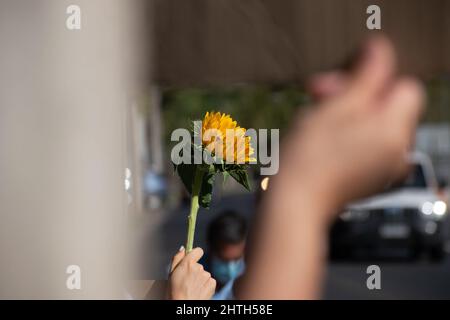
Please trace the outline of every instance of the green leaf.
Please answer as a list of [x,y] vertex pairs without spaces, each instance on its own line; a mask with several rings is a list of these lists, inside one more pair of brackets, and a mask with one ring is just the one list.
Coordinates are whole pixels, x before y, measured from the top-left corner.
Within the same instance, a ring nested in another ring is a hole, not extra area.
[[192,192],[192,188],[194,177],[195,169],[195,165],[181,164],[176,166],[176,171],[180,177],[183,183],[187,190],[191,195]]
[[223,177],[223,184],[224,186],[227,180],[230,175],[227,171],[222,171]]
[[238,167],[234,169],[227,172],[235,179],[235,180],[249,191],[251,191],[251,187],[250,186],[247,171],[244,169],[246,168]]
[[204,208],[208,209],[210,206],[215,178],[215,171],[214,166],[210,166],[190,164],[181,164],[176,166],[176,170],[180,177],[183,183],[190,195],[192,195],[192,190],[195,172],[197,170],[204,170],[205,172],[202,179],[202,184],[199,195],[199,205]]
[[212,194],[214,185],[215,177],[215,173],[214,166],[210,166],[209,171],[204,174],[203,178],[202,185],[199,197],[199,205],[204,208],[209,209],[212,198]]
[[214,164],[216,172],[227,172],[226,167],[224,162],[223,159],[215,157],[214,158]]

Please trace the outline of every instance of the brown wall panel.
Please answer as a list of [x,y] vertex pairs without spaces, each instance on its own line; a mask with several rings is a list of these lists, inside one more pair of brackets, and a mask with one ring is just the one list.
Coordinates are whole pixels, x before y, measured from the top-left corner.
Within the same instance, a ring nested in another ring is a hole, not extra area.
[[425,77],[449,69],[449,46],[450,24],[446,18],[449,13],[449,1],[441,0],[384,0],[379,1],[353,0],[287,0],[283,1],[269,0],[192,0],[188,1],[166,0],[155,0],[155,57],[156,69],[153,78],[157,83],[176,85],[195,85],[224,84],[245,82],[274,83],[301,82],[313,72],[341,65],[357,47],[364,37],[371,32],[366,27],[366,7],[371,4],[377,4],[382,8],[382,30],[390,35],[398,48],[402,70],[407,70]]

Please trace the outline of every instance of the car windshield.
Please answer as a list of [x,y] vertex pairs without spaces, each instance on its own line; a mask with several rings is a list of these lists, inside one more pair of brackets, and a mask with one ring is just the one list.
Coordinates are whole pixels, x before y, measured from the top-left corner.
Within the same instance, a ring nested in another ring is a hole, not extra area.
[[420,164],[416,164],[412,165],[410,173],[404,181],[396,185],[391,187],[388,191],[391,191],[392,189],[409,188],[427,188],[427,185],[423,168]]

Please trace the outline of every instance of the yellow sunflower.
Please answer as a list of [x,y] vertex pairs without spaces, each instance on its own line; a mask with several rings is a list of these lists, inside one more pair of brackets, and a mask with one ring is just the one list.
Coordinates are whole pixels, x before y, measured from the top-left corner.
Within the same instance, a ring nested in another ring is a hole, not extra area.
[[256,158],[253,158],[254,150],[250,145],[251,137],[249,136],[245,136],[247,130],[237,125],[237,122],[232,119],[230,115],[218,112],[207,112],[202,122],[202,144],[206,149],[217,157],[221,158],[229,163],[231,162],[239,164],[254,162]]

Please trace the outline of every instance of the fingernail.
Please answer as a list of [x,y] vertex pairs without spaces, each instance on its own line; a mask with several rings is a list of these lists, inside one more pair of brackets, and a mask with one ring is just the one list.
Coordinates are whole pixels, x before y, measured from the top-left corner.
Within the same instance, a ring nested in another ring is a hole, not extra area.
[[185,249],[183,245],[179,248],[179,252],[184,251],[184,249]]

